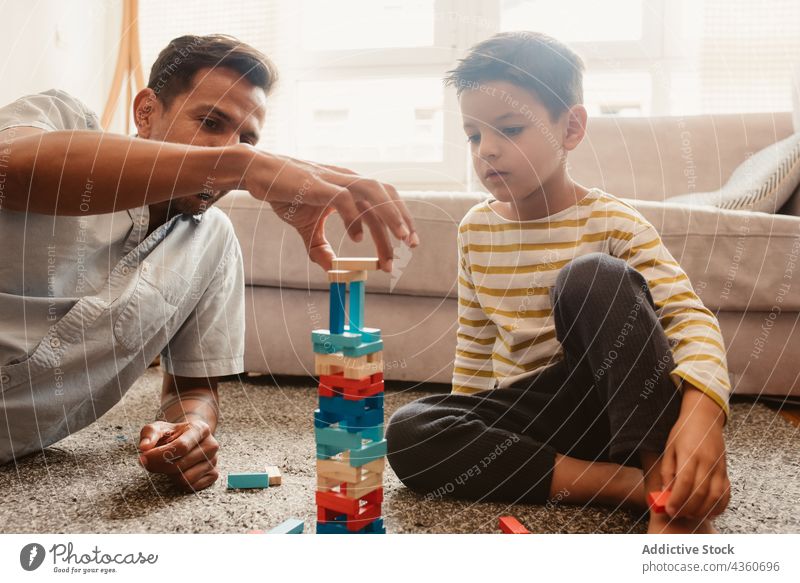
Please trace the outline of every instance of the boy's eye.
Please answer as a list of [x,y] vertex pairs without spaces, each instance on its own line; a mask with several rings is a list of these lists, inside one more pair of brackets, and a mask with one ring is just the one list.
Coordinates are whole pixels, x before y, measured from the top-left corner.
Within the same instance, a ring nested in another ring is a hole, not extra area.
[[480,139],[480,135],[479,134],[475,134],[473,135],[469,135],[467,138],[468,143],[472,144],[476,144],[479,143]]
[[515,136],[521,133],[521,132],[524,128],[521,126],[515,126],[517,127],[512,127],[504,128],[501,130],[504,135],[509,136]]

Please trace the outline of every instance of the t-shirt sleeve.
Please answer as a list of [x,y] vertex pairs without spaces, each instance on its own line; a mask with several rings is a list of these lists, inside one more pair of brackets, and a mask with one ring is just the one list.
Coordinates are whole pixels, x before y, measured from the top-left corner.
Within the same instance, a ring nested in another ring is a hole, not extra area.
[[52,89],[41,93],[24,96],[11,103],[0,108],[0,131],[16,127],[33,127],[48,131],[81,130],[100,130],[100,122],[96,114],[78,99],[61,90]]
[[663,243],[655,228],[635,209],[625,209],[625,213],[632,215],[618,230],[627,236],[620,239],[612,239],[611,254],[625,260],[646,278],[656,308],[656,312],[669,340],[676,367],[669,374],[678,387],[685,381],[702,391],[719,405],[725,412],[727,419],[731,391],[724,342],[717,318],[702,302],[695,292],[687,275]]

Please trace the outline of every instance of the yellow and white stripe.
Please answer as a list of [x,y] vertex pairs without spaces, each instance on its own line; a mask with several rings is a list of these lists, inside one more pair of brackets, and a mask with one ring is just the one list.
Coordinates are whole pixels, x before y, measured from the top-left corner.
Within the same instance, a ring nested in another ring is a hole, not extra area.
[[684,380],[706,393],[727,412],[730,391],[724,344],[716,317],[702,304],[685,273],[663,244],[654,227],[631,205],[598,189],[593,189],[578,204],[547,217],[530,221],[510,221],[494,213],[487,200],[473,207],[461,222],[458,235],[459,271],[458,341],[452,391],[466,393],[506,386],[564,358],[561,346],[556,337],[549,293],[561,268],[574,258],[593,252],[602,252],[623,259],[640,272],[648,282],[660,321],[670,339],[676,367],[670,374],[677,387]]

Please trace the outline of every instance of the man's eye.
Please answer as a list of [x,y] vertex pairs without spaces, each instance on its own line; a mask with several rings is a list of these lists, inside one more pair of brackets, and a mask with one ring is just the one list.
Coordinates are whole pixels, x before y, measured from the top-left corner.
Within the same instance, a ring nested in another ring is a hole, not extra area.
[[202,118],[201,123],[202,121],[203,125],[210,129],[218,129],[219,125],[217,121],[211,118],[205,117],[207,118]]
[[502,129],[503,134],[507,136],[515,136],[521,133],[521,132],[524,128],[520,126],[516,126],[518,127],[511,127]]

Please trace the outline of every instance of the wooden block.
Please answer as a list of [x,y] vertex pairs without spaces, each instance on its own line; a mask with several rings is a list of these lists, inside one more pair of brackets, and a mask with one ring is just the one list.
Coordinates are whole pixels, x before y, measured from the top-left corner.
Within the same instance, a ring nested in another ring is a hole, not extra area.
[[[363,356],[367,356],[367,362],[371,362],[382,359],[383,344],[382,339],[374,342],[362,343],[354,347],[346,347],[342,349],[343,355],[350,358],[354,358]],[[319,352],[318,351],[315,344],[315,352]]]
[[342,334],[344,331],[345,317],[346,283],[330,283],[329,313],[329,330],[334,334]]
[[383,473],[379,474],[369,474],[360,481],[354,484],[348,483],[344,483],[341,487],[341,493],[349,498],[360,498],[383,486]]
[[[350,332],[346,325],[345,330],[342,334],[331,334],[329,330],[325,329],[312,330],[312,343],[321,345],[326,347],[331,346],[336,348],[341,351],[344,347],[354,347],[368,340],[373,341],[374,334],[358,334]],[[378,333],[378,339],[380,339],[380,334]]]
[[230,489],[244,489],[267,488],[269,485],[269,476],[265,473],[229,473],[227,480],[227,487]]
[[364,325],[365,288],[363,281],[354,281],[350,283],[349,302],[349,325],[351,330],[355,332],[360,332]]
[[377,258],[367,257],[353,257],[351,258],[337,258],[333,260],[332,268],[335,270],[379,270],[379,261]]
[[671,490],[665,490],[661,491],[655,491],[648,493],[647,501],[650,508],[654,513],[664,513],[667,504],[671,494]]
[[381,457],[357,467],[350,465],[347,461],[331,460],[317,460],[317,474],[330,479],[336,480],[340,483],[345,482],[355,483],[363,479],[369,473],[382,475],[385,469],[385,457]]
[[386,439],[380,441],[368,444],[359,449],[353,449],[343,452],[342,459],[354,467],[362,466],[377,459],[385,457],[387,450]]
[[363,282],[367,280],[368,272],[364,270],[345,270],[335,269],[327,272],[328,276],[328,281],[332,283],[340,283]]
[[302,534],[304,527],[304,521],[294,518],[290,518],[279,525],[270,530],[267,534]]
[[266,466],[266,472],[269,477],[269,486],[277,486],[281,485],[282,481],[282,476],[278,466]]
[[[375,362],[368,362],[361,365],[353,365],[345,364],[343,371],[344,377],[350,379],[361,379],[383,371],[383,361],[382,360]],[[363,359],[367,357],[359,357]]]
[[499,527],[502,532],[506,534],[531,534],[514,516],[505,516],[499,518]]

